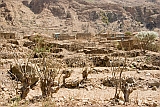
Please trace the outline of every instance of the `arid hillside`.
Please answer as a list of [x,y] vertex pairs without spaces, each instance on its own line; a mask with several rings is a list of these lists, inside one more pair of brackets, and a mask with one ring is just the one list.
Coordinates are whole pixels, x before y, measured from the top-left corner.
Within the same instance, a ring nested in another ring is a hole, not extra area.
[[[0,22],[1,20],[0,27],[0,31],[11,32],[15,32],[19,35],[23,35],[30,34],[36,32],[51,35],[57,32],[63,33],[67,33],[71,35],[75,32],[90,32],[93,34],[101,33],[107,31],[112,32],[110,31],[127,32],[125,31],[135,32],[148,29],[152,30],[155,28],[157,32],[160,27],[160,12],[160,4],[159,0],[146,0],[148,1],[140,0],[142,1],[134,0],[78,0],[11,0],[13,1],[7,0],[3,0],[0,5],[0,15],[1,13]],[[104,15],[108,19],[106,24],[103,19]]]
[[7,107],[160,107],[160,24],[160,0],[0,0],[0,106]]

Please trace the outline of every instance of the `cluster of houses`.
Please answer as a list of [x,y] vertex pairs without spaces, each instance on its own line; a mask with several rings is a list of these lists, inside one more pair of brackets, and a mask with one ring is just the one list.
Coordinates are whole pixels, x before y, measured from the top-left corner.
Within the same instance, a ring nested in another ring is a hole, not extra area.
[[[75,34],[71,36],[68,34],[54,33],[52,36],[53,39],[56,40],[89,40],[94,37],[104,38],[109,41],[115,41],[120,42],[123,46],[127,47],[131,47],[131,49],[134,43],[135,45],[134,41],[135,43],[134,38],[134,34],[135,36],[138,32],[128,34],[120,32],[112,33],[103,33],[95,35],[93,35],[90,33],[78,33],[76,32]],[[14,39],[16,38],[15,33],[8,33],[0,32],[0,39]],[[32,36],[31,34],[30,36]]]
[[[118,40],[116,41],[121,40],[128,40],[132,38],[132,36],[124,35],[126,34],[119,32],[115,32],[117,33],[105,33],[94,35],[93,35],[90,33],[76,33],[76,34],[71,36],[68,34],[55,33],[53,34],[53,38],[56,40],[65,40],[78,39],[82,39],[87,40],[95,36],[98,36],[102,38],[106,38],[108,40]],[[3,39],[14,39],[16,38],[16,34],[14,33],[8,33],[0,32],[0,38]]]
[[54,35],[54,39],[57,40],[63,40],[78,39],[82,39],[86,40],[95,36],[100,36],[98,37],[106,38],[108,40],[118,40],[116,41],[121,40],[128,40],[132,38],[134,36],[130,35],[130,36],[125,34],[121,32],[117,32],[115,33],[103,33],[95,35],[93,35],[90,33],[77,33],[73,36],[67,35],[69,34],[65,34],[55,33]]

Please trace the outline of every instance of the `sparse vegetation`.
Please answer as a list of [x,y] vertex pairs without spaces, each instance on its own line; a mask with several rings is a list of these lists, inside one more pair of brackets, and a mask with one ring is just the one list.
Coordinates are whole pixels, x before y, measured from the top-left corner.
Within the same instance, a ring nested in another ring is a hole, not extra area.
[[125,36],[132,36],[132,33],[130,32],[125,32]]
[[[160,90],[160,53],[160,40],[158,36],[159,27],[155,28],[154,24],[158,24],[160,11],[159,12],[158,1],[154,4],[150,5],[139,6],[143,0],[140,1],[126,0],[130,2],[114,0],[55,0],[51,1],[43,0],[31,0],[30,2],[26,1],[15,0],[11,1],[5,0],[0,5],[0,20],[2,25],[0,29],[5,32],[0,33],[0,106],[11,107],[79,107],[108,107],[115,106],[122,107],[143,106],[156,107],[160,106],[160,100],[159,96]],[[157,33],[153,31],[144,31],[148,29],[157,31]],[[121,3],[127,3],[122,6],[118,4]],[[134,2],[136,6],[130,5]],[[142,32],[137,32],[137,31],[145,30]],[[128,2],[130,6],[128,8]]]

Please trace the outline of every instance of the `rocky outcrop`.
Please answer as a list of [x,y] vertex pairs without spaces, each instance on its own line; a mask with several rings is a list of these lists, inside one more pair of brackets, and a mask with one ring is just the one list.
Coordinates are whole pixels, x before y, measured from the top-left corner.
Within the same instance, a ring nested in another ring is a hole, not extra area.
[[37,1],[38,0],[32,0],[29,5],[29,8],[36,14],[38,14],[42,12],[44,7],[44,4],[45,0],[41,0]]
[[[122,6],[117,4],[103,3],[105,4],[99,3],[93,3],[85,1],[86,0],[73,1],[63,0],[65,1],[59,0],[42,0],[36,1],[38,0],[32,0],[29,6],[32,11],[37,14],[41,13],[45,7],[46,8],[49,9],[55,17],[57,17],[61,19],[67,18],[71,18],[72,14],[71,11],[73,10],[77,13],[77,17],[79,21],[84,22],[93,22],[99,20],[101,20],[101,16],[102,17],[100,13],[103,11],[104,12],[106,17],[108,17],[108,21],[111,23],[118,21],[123,25],[125,23],[122,21],[127,20],[134,20],[138,22],[140,22],[146,26],[146,28],[150,29],[150,30],[154,28],[154,27],[158,27],[160,22],[158,20],[160,12],[158,7],[150,6],[132,6],[130,7],[126,6]],[[133,26],[131,26],[129,27],[133,27],[135,23],[132,21]],[[158,16],[153,18],[154,14]],[[150,22],[152,22],[153,20],[154,24]]]
[[66,16],[67,13],[65,11],[64,7],[63,7],[59,5],[60,6],[53,6],[49,7],[49,8],[54,16],[57,17],[62,18],[66,18],[67,14]]
[[89,18],[91,21],[95,21],[99,18],[99,14],[95,11],[91,11],[89,14]]
[[159,27],[159,23],[160,23],[158,20],[159,14],[160,16],[160,11],[158,7],[154,6],[156,7],[152,6],[148,7],[149,6],[138,6],[134,7],[124,7],[124,8],[127,13],[128,11],[132,18],[133,18],[137,21],[142,23],[145,24],[148,29],[152,30],[152,28],[157,27]]
[[[140,4],[141,2],[130,5],[122,5],[119,1],[115,0],[111,2],[107,2],[110,0],[100,0],[99,1],[95,0],[90,1],[86,0],[30,0],[25,0],[21,2],[19,1],[9,1],[11,2],[6,1],[0,4],[0,12],[1,16],[0,21],[3,22],[0,27],[1,30],[7,30],[5,31],[14,30],[16,33],[18,29],[19,30],[18,34],[19,32],[22,36],[22,33],[29,34],[33,33],[35,31],[39,33],[44,32],[49,34],[47,35],[52,35],[57,32],[63,33],[70,34],[74,31],[81,32],[89,32],[93,34],[100,33],[104,32],[106,26],[108,30],[126,32],[126,31],[135,32],[142,30],[147,30],[146,29],[152,30],[156,27],[160,28],[160,20],[159,22],[160,15],[159,2],[156,1],[156,3],[150,2],[146,5]],[[102,21],[102,14],[108,18],[108,25]],[[128,3],[125,0],[123,1]]]
[[7,21],[5,22],[9,22],[9,24],[13,25],[13,16],[9,13],[13,10],[11,10],[8,8],[6,3],[0,3],[0,12],[1,18],[0,19],[3,18],[2,20]]
[[44,8],[46,8],[50,10],[55,17],[57,17],[61,18],[66,17],[66,15],[65,8],[63,6],[58,4],[58,0],[37,0],[39,1],[36,0],[32,0],[29,5],[29,8],[36,14],[38,14],[42,12]]

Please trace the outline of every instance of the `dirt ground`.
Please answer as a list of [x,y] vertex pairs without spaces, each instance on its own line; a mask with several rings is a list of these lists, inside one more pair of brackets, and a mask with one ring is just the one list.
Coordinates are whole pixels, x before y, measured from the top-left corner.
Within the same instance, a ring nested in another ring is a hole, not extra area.
[[[25,42],[31,40],[22,39],[24,40],[17,40],[19,44],[18,45],[11,43],[9,43],[5,40],[1,41],[1,45],[0,50],[1,48],[0,73],[0,106],[8,107],[10,106],[14,107],[18,106],[31,107],[85,107],[108,107],[112,106],[121,107],[160,107],[160,71],[159,66],[151,66],[150,68],[146,65],[148,67],[141,69],[131,66],[135,64],[141,63],[141,66],[146,63],[144,62],[146,55],[144,55],[133,57],[127,57],[127,63],[132,62],[130,66],[128,65],[122,74],[122,77],[126,78],[130,78],[131,82],[130,87],[134,90],[130,95],[130,99],[128,103],[124,104],[123,92],[118,89],[119,95],[120,98],[116,104],[113,100],[115,93],[115,86],[110,86],[104,85],[104,80],[109,79],[107,78],[112,78],[114,69],[106,66],[102,67],[98,66],[93,66],[92,71],[88,75],[88,79],[77,87],[71,88],[61,87],[57,93],[53,93],[51,98],[45,101],[42,97],[42,93],[40,87],[40,81],[34,88],[29,90],[27,97],[23,100],[18,99],[19,94],[16,94],[16,89],[18,85],[18,91],[21,87],[21,83],[11,79],[10,75],[7,73],[10,68],[10,64],[15,63],[14,53],[17,53],[19,62],[25,60],[25,54],[31,52],[31,49],[23,46]],[[78,56],[87,58],[89,56],[97,56],[92,53],[88,55],[83,52],[76,51],[72,51],[62,47],[62,51],[54,54],[59,55],[63,55],[64,57],[59,59],[64,60],[68,58],[73,58]],[[84,69],[84,67],[78,67],[78,62],[80,59],[76,62],[77,66],[71,67],[68,66],[66,69],[72,70],[71,76],[66,81],[82,81],[82,72]],[[124,52],[126,51],[116,50],[113,49],[111,53],[107,54],[98,54],[98,56],[109,55],[116,52]],[[148,50],[147,54],[151,56],[154,55],[160,55],[159,53],[155,52],[149,52]],[[106,47],[103,45],[98,44],[98,41],[94,42],[96,44],[94,48],[101,47]],[[120,72],[115,70],[118,78]],[[61,41],[52,41],[55,43],[61,43]],[[121,55],[121,60],[123,60],[125,56]],[[157,69],[149,69],[154,67]],[[80,41],[79,44],[83,44]],[[111,59],[113,57],[108,57]],[[91,69],[90,67],[87,68]],[[101,48],[104,49],[106,48]],[[117,58],[119,57],[114,57]],[[117,68],[119,67],[114,67]]]

